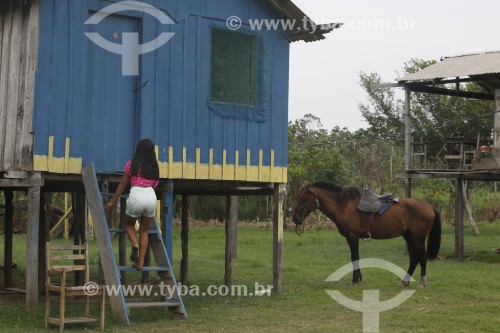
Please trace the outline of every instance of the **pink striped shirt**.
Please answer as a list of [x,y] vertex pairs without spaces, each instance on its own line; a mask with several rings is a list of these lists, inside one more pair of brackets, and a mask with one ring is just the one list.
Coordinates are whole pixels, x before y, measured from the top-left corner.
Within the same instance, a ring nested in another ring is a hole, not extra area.
[[126,174],[130,177],[130,182],[131,186],[144,187],[149,187],[156,188],[158,185],[158,180],[147,179],[142,177],[141,176],[141,172],[139,169],[138,175],[131,176],[131,172],[132,162],[130,159],[126,164],[123,171]]

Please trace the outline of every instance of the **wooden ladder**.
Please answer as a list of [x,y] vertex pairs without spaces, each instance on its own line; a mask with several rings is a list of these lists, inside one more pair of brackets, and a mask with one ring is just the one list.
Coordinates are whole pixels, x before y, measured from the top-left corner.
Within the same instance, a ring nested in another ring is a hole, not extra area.
[[170,311],[177,314],[182,319],[187,318],[186,312],[172,268],[165,245],[162,239],[160,230],[156,219],[153,220],[148,234],[149,238],[149,246],[153,254],[156,266],[152,267],[143,267],[142,271],[149,272],[157,272],[160,278],[162,285],[158,294],[160,301],[153,301],[133,302],[126,299],[124,290],[127,286],[122,286],[119,272],[124,271],[136,271],[135,268],[127,266],[118,266],[116,260],[111,238],[111,233],[124,233],[125,229],[113,229],[108,226],[93,164],[91,162],[83,171],[83,179],[89,208],[93,219],[95,236],[97,240],[103,273],[107,288],[113,288],[113,293],[108,292],[108,296],[112,310],[116,319],[126,325],[130,325],[129,312],[130,308],[160,307],[166,308]]

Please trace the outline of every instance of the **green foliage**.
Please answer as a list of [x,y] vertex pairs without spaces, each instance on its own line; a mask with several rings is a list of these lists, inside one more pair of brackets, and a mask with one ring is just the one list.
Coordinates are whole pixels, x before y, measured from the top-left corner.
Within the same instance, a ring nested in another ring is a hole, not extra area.
[[288,183],[291,188],[297,188],[306,183],[318,180],[328,181],[336,183],[342,183],[348,176],[346,162],[339,149],[330,139],[328,131],[323,128],[320,119],[310,114],[301,119],[289,124],[288,138],[289,142],[289,167],[288,171],[289,181]]

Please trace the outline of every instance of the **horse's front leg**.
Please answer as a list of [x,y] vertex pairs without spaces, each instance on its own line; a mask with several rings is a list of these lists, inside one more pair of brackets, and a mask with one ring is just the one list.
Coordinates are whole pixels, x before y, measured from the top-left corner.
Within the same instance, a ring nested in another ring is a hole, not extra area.
[[353,285],[357,285],[362,281],[362,277],[359,264],[359,237],[351,236],[347,236],[346,238],[350,248],[351,254],[351,261],[353,265],[353,274],[352,283]]

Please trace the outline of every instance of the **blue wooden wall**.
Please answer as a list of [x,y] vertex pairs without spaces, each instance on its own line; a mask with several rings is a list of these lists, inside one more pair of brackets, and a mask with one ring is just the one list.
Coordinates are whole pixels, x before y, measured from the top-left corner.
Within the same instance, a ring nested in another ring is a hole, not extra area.
[[[283,18],[263,0],[156,0],[144,1],[164,11],[174,20],[175,24],[163,25],[150,15],[135,11],[125,12],[109,16],[98,25],[90,26],[83,23],[97,11],[109,5],[110,1],[88,0],[43,0],[40,6],[40,28],[38,70],[35,85],[34,132],[34,170],[58,173],[81,173],[82,166],[92,161],[97,171],[113,173],[122,171],[123,165],[132,156],[135,143],[142,138],[149,138],[156,143],[162,178],[190,179],[238,180],[264,182],[287,182],[287,151],[289,40],[285,33],[277,31],[252,31],[258,38],[258,57],[265,83],[268,105],[263,112],[263,119],[252,119],[221,115],[210,108],[211,27],[225,27],[227,17],[237,15],[245,22],[250,18]],[[140,71],[138,76],[123,76],[121,71],[122,57],[104,50],[94,44],[85,36],[84,32],[97,32],[110,41],[121,43],[121,32],[140,32],[142,42],[153,40],[162,32],[175,32],[174,38],[155,51],[140,57]]]

